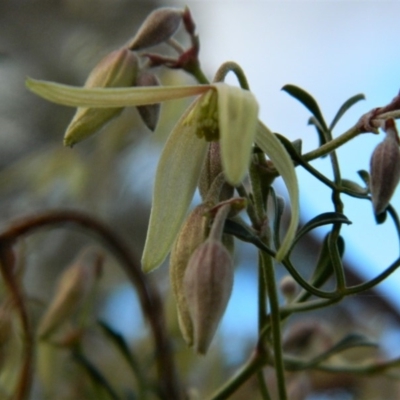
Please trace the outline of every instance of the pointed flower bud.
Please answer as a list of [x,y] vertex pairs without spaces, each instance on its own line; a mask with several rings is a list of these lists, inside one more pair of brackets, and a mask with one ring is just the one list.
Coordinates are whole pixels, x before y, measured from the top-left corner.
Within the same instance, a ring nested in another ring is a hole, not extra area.
[[157,45],[169,39],[178,30],[181,20],[182,20],[183,10],[165,7],[154,10],[144,21],[139,30],[128,46],[132,50],[139,50]]
[[178,235],[172,250],[170,258],[170,279],[173,293],[176,299],[179,323],[182,334],[185,340],[190,347],[193,343],[193,327],[186,300],[183,285],[184,274],[190,258],[197,247],[205,241],[207,231],[208,219],[205,214],[207,210],[206,206],[202,204],[196,207],[189,215],[183,225]]
[[206,353],[228,303],[231,294],[233,283],[233,264],[231,256],[229,252],[221,241],[224,225],[231,208],[231,204],[226,204],[219,209],[214,219],[208,239],[198,247],[191,256],[185,271],[183,281],[184,294],[192,324],[193,334],[193,344],[196,351],[202,354]]
[[198,247],[191,257],[184,276],[184,286],[186,299],[193,325],[194,333],[194,348],[198,353],[205,354],[208,349],[227,306],[232,291],[233,283],[233,264],[232,259],[228,251],[221,242],[211,239],[209,239]]
[[399,139],[396,127],[393,119],[389,119],[384,122],[384,130],[386,133],[386,137],[375,149],[371,157],[370,170],[370,189],[374,211],[376,216],[384,212],[398,184],[400,177],[400,158]]
[[[152,131],[156,129],[159,118],[160,110],[161,106],[160,103],[153,104],[142,106],[137,106],[137,109],[140,115],[142,120],[148,128]],[[141,86],[145,87],[154,86],[160,86],[160,83],[156,75],[151,73],[147,71],[141,71],[138,76],[136,82],[136,86]]]
[[[128,87],[133,85],[135,81],[137,73],[137,58],[135,54],[127,49],[120,49],[111,53],[100,61],[90,74],[85,84],[85,88],[106,87]],[[85,108],[79,107],[75,115],[67,128],[64,139],[65,146],[72,146],[76,143],[83,140],[96,132],[112,119],[120,114],[123,108],[105,108],[101,109],[93,108]]]
[[196,27],[190,11],[188,7],[186,5],[185,8],[183,12],[182,18],[185,29],[190,35],[194,35]]
[[44,338],[51,334],[59,325],[67,320],[78,308],[87,296],[100,275],[103,257],[95,250],[90,248],[84,250],[73,264],[64,271],[59,280],[54,297],[49,307],[42,318],[39,325],[38,332],[39,337]]

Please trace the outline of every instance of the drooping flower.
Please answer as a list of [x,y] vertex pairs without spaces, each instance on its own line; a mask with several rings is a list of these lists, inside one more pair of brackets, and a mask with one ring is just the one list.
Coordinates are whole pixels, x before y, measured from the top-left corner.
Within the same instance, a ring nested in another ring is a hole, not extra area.
[[399,182],[400,176],[400,159],[399,138],[395,123],[393,119],[389,119],[384,122],[383,127],[387,137],[376,147],[371,157],[370,166],[370,188],[372,201],[375,214],[377,216],[385,211],[394,192]]
[[277,254],[277,259],[281,260],[286,254],[293,239],[299,218],[297,181],[292,160],[275,135],[258,121],[258,104],[252,93],[241,88],[223,83],[215,83],[207,85],[156,87],[110,88],[77,88],[59,84],[28,79],[26,84],[30,90],[50,101],[68,106],[102,108],[140,106],[159,103],[168,100],[200,95],[188,108],[177,123],[165,144],[157,169],[149,227],[142,262],[143,270],[148,272],[156,268],[164,261],[170,250],[186,215],[197,186],[202,166],[210,141],[220,141],[222,166],[227,182],[234,186],[240,184],[246,174],[249,164],[253,143],[257,144],[269,157],[287,185],[292,207],[292,219],[287,233]]

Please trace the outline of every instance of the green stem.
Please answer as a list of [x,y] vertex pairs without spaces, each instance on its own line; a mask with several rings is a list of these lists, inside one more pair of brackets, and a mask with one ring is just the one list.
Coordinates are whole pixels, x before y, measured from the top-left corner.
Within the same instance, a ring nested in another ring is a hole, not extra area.
[[281,329],[281,323],[279,303],[278,293],[275,279],[273,263],[272,257],[264,252],[261,252],[261,258],[263,270],[267,288],[270,307],[270,315],[273,344],[274,354],[274,364],[277,382],[279,398],[281,400],[287,399],[284,368],[282,344]]
[[303,155],[303,157],[306,161],[310,161],[331,153],[334,150],[340,147],[347,142],[351,140],[360,134],[360,129],[355,126],[347,131],[341,135],[334,139],[329,141],[323,145],[318,148]]
[[220,388],[209,397],[209,400],[222,400],[227,399],[231,395],[243,384],[258,371],[262,368],[266,361],[266,359],[263,354],[256,351],[252,355],[245,365],[230,379]]
[[400,258],[393,263],[383,272],[373,279],[369,281],[362,284],[357,285],[350,287],[346,287],[343,294],[347,296],[348,295],[352,295],[360,293],[370,289],[377,285],[383,281],[395,271],[400,265]]
[[[361,132],[360,128],[356,125],[349,129],[341,135],[334,139],[329,141],[323,145],[318,148],[303,155],[303,158],[308,161],[316,159],[320,157],[328,154],[334,150],[340,147],[360,134],[364,133],[366,132]],[[384,113],[377,116],[373,121],[385,120],[390,118],[399,119],[400,117],[400,110],[396,110],[390,112]]]
[[190,69],[186,69],[186,72],[190,73],[197,81],[198,83],[203,84],[209,84],[210,82],[202,70],[199,62],[192,64]]
[[[346,364],[340,365],[334,365],[330,363],[320,364],[311,366],[306,369],[320,370],[321,371],[336,373],[350,373],[363,375],[372,374],[382,373],[391,368],[398,368],[400,365],[400,358],[398,358],[385,362],[377,361],[379,362],[374,363],[359,365],[350,365]],[[292,370],[296,371],[305,369],[304,365],[304,360],[300,360],[294,357],[285,357],[285,363],[288,370]]]
[[236,76],[239,82],[241,88],[246,90],[250,90],[248,82],[243,70],[237,63],[233,62],[225,62],[225,63],[221,65],[221,66],[216,73],[213,81],[216,82],[223,82],[226,76],[229,72],[233,72]]
[[266,384],[264,375],[261,369],[257,374],[258,385],[259,387],[261,396],[263,400],[271,400],[271,396],[270,396],[268,388]]
[[290,315],[294,313],[304,312],[318,309],[323,308],[336,303],[342,299],[342,296],[338,296],[338,297],[330,299],[320,299],[312,300],[305,302],[295,303],[291,303],[285,306],[281,307],[280,311],[281,315],[281,318],[286,318]]
[[338,249],[337,242],[339,234],[340,224],[334,224],[332,231],[329,235],[328,242],[329,251],[331,259],[333,269],[335,274],[337,285],[337,292],[343,294],[346,288],[346,284],[343,265]]
[[263,328],[267,323],[267,288],[265,283],[264,274],[262,266],[261,252],[259,252],[258,257],[259,258],[258,265],[258,324],[259,336]]
[[313,286],[303,279],[296,269],[292,264],[288,257],[281,262],[295,280],[301,286],[308,292],[309,292],[318,297],[330,299],[338,297],[337,296],[337,292],[329,292],[321,290]]

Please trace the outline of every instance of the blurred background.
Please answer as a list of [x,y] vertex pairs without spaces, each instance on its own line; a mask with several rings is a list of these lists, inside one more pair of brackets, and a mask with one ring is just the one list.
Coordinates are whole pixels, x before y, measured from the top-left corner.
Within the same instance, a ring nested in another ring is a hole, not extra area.
[[[196,23],[201,45],[200,57],[204,71],[210,79],[224,61],[233,60],[241,65],[260,104],[260,116],[267,126],[293,140],[302,139],[304,153],[313,149],[319,144],[314,128],[308,125],[309,111],[280,89],[288,82],[302,87],[315,97],[327,121],[331,121],[342,103],[354,94],[363,93],[367,99],[356,104],[335,127],[334,136],[341,134],[355,123],[361,115],[373,108],[387,104],[398,93],[400,62],[397,42],[400,5],[397,1],[218,1],[52,0],[1,0],[0,5],[0,221],[5,226],[15,218],[49,209],[71,209],[85,211],[107,223],[117,231],[140,259],[150,210],[153,179],[162,144],[188,101],[174,101],[163,104],[161,120],[155,133],[151,133],[142,123],[134,109],[129,109],[100,132],[72,149],[62,147],[62,136],[75,110],[48,103],[28,92],[23,85],[26,76],[81,86],[90,71],[103,56],[127,42],[133,36],[146,15],[158,6],[189,7]],[[169,293],[168,273],[166,264],[151,276],[164,296],[167,315],[184,381],[197,390],[201,399],[220,385],[249,355],[257,335],[257,300],[256,251],[237,245],[234,293],[210,354],[200,359],[187,349],[179,335],[173,302]],[[353,331],[369,335],[382,344],[379,357],[399,356],[400,275],[396,272],[374,291],[349,299],[327,311],[303,315],[288,323],[288,334],[298,331],[303,334],[301,343],[287,341],[297,353],[308,354],[318,350],[313,339],[327,336],[334,341]],[[345,198],[345,213],[354,224],[342,228],[346,243],[345,260],[349,282],[356,283],[374,277],[396,259],[399,249],[393,224],[376,225],[370,203]],[[58,275],[92,239],[64,228],[32,236],[23,242],[24,279],[27,295],[39,300],[32,313],[39,318],[51,296]],[[147,342],[148,329],[144,323],[135,293],[112,258],[107,256],[95,315],[105,320],[126,338],[135,349]],[[303,399],[363,399],[398,398],[399,390],[395,381],[349,377],[311,374]],[[362,183],[356,171],[369,168],[369,157],[383,136],[367,134],[359,137],[338,153],[344,178]],[[332,211],[330,192],[298,168],[301,192],[301,207],[303,223],[324,211]],[[302,249],[295,253],[306,277],[318,257],[319,242],[327,231],[320,227],[302,243]],[[191,78],[179,72],[159,70],[163,84],[191,83]],[[94,343],[108,362],[102,361],[105,367],[115,363],[105,342],[97,338]],[[59,378],[58,399],[68,399],[77,394]],[[331,177],[329,161],[323,158],[312,164]],[[32,398],[45,398],[41,384],[37,383]],[[285,187],[277,180],[276,190],[285,197]],[[111,376],[129,386],[129,377]],[[294,377],[293,386],[302,384],[305,378]],[[398,192],[391,203],[400,204]],[[277,268],[279,280],[286,272]],[[251,383],[244,390],[253,393]],[[355,360],[361,354],[350,354]]]

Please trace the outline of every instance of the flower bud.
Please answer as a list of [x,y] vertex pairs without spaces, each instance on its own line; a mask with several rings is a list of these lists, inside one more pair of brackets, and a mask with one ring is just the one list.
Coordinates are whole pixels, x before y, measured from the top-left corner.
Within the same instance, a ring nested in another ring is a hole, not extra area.
[[[203,164],[202,170],[199,181],[199,190],[201,195],[203,199],[205,199],[210,189],[212,184],[217,177],[223,170],[221,162],[220,142],[211,142],[208,151],[207,156]],[[227,183],[225,183],[220,190],[219,199],[224,200],[229,199],[233,194],[233,187]]]
[[187,304],[183,287],[183,282],[184,276],[190,257],[198,246],[205,241],[206,237],[208,219],[205,215],[207,209],[205,205],[199,205],[190,213],[183,225],[178,235],[172,250],[170,258],[170,277],[172,289],[177,303],[178,318],[181,331],[185,341],[190,346],[193,342],[193,327]]
[[154,10],[144,21],[139,30],[128,46],[132,50],[139,50],[157,45],[169,39],[178,30],[182,17],[183,11],[179,9],[166,7]]
[[199,246],[190,258],[184,277],[184,290],[187,304],[193,325],[193,330],[194,348],[198,353],[205,354],[207,351],[213,338],[218,325],[225,311],[232,291],[233,283],[233,264],[232,259],[228,251],[221,242],[211,239],[209,239]]
[[196,27],[190,11],[188,7],[186,5],[185,8],[183,12],[182,18],[185,29],[190,35],[194,35]]
[[[133,85],[136,79],[138,65],[137,56],[126,48],[114,51],[100,61],[90,74],[84,86],[85,88],[106,87],[128,87]],[[81,141],[95,133],[109,121],[117,116],[122,112],[123,108],[87,108],[79,107],[75,115],[67,128],[64,139],[65,146],[72,146],[76,143]]]
[[288,302],[292,301],[295,297],[298,291],[298,285],[291,275],[285,275],[281,280],[279,284],[280,290],[282,294],[286,300]]
[[[152,131],[156,129],[159,118],[160,110],[160,103],[155,103],[157,104],[153,104],[142,106],[137,106],[137,109],[140,115],[142,120],[148,128]],[[160,83],[156,75],[146,71],[141,71],[138,76],[136,82],[136,86],[159,86]]]
[[375,215],[377,216],[385,211],[400,179],[400,159],[399,140],[397,130],[393,119],[387,119],[384,124],[384,129],[386,133],[386,137],[375,149],[372,155],[370,165],[370,189]]
[[79,254],[76,261],[64,271],[59,280],[57,287],[55,291],[55,295],[47,310],[41,320],[38,329],[38,336],[43,339],[50,335],[58,326],[69,318],[78,308],[90,292],[100,275],[103,258],[101,254],[96,250],[89,248]]

